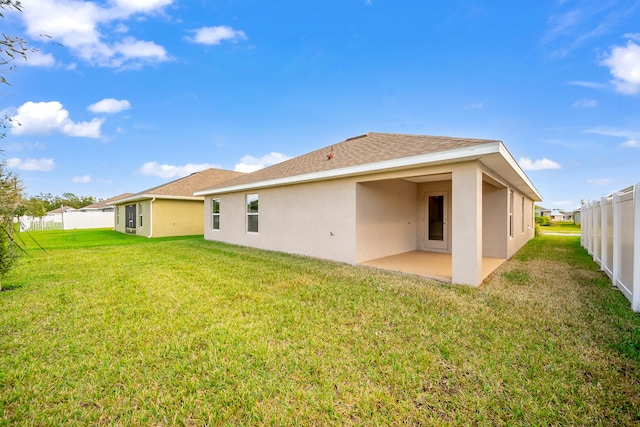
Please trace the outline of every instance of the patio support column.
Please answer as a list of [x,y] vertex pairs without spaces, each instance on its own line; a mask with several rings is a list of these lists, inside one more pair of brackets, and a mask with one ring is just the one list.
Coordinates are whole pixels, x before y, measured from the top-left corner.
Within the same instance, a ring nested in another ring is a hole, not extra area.
[[452,172],[452,282],[474,286],[479,286],[482,280],[482,173],[475,162],[461,164]]

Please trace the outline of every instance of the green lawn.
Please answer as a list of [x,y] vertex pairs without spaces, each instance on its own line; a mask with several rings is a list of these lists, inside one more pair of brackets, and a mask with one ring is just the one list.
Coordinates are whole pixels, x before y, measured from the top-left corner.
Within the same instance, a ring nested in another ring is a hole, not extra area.
[[541,236],[531,241],[516,257],[502,265],[480,289],[442,284],[413,277],[306,258],[204,241],[200,238],[147,239],[103,231],[33,233],[46,252],[24,237],[29,253],[3,282],[7,291],[0,292],[0,426],[117,425],[461,425],[638,425],[640,421],[640,317],[629,310],[629,303],[596,267],[574,237]]
[[547,233],[577,234],[580,234],[581,230],[580,227],[572,222],[556,221],[547,226],[540,226],[539,229],[542,234]]

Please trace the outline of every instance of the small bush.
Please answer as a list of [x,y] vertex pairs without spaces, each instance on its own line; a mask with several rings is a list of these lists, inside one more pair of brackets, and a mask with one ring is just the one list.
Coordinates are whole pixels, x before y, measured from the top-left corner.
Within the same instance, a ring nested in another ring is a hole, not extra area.
[[543,226],[547,226],[551,225],[551,219],[550,217],[542,216],[536,216],[535,220],[536,224]]

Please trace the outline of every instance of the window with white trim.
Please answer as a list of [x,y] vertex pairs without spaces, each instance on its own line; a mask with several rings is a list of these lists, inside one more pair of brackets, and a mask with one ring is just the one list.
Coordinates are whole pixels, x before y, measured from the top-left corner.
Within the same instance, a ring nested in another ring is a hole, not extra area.
[[525,200],[524,195],[521,200],[521,232],[524,233],[525,231]]
[[142,227],[143,223],[142,205],[142,203],[139,203],[139,226]]
[[258,217],[259,207],[259,199],[258,194],[247,194],[246,197],[246,216],[247,232],[257,233],[259,228],[258,225],[259,221]]
[[514,194],[512,190],[510,190],[509,193],[509,235],[512,239],[514,235],[513,218],[513,212],[514,198]]
[[212,208],[212,229],[215,230],[219,230],[220,228],[220,198],[214,198],[213,197],[211,206]]

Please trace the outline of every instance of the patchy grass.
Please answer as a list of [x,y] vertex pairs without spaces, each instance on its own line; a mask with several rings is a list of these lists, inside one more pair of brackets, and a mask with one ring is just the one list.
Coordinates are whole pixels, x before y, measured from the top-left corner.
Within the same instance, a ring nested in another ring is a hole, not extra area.
[[63,234],[64,243],[52,237],[43,251],[34,247],[5,282],[15,290],[0,293],[0,425],[405,425],[637,425],[640,421],[640,317],[630,311],[627,300],[609,284],[579,245],[579,238],[544,236],[532,240],[515,258],[503,264],[479,289],[441,284],[413,277],[306,258],[204,241],[200,238],[148,239],[98,232],[94,235],[101,244],[91,244],[91,232],[78,239]]

